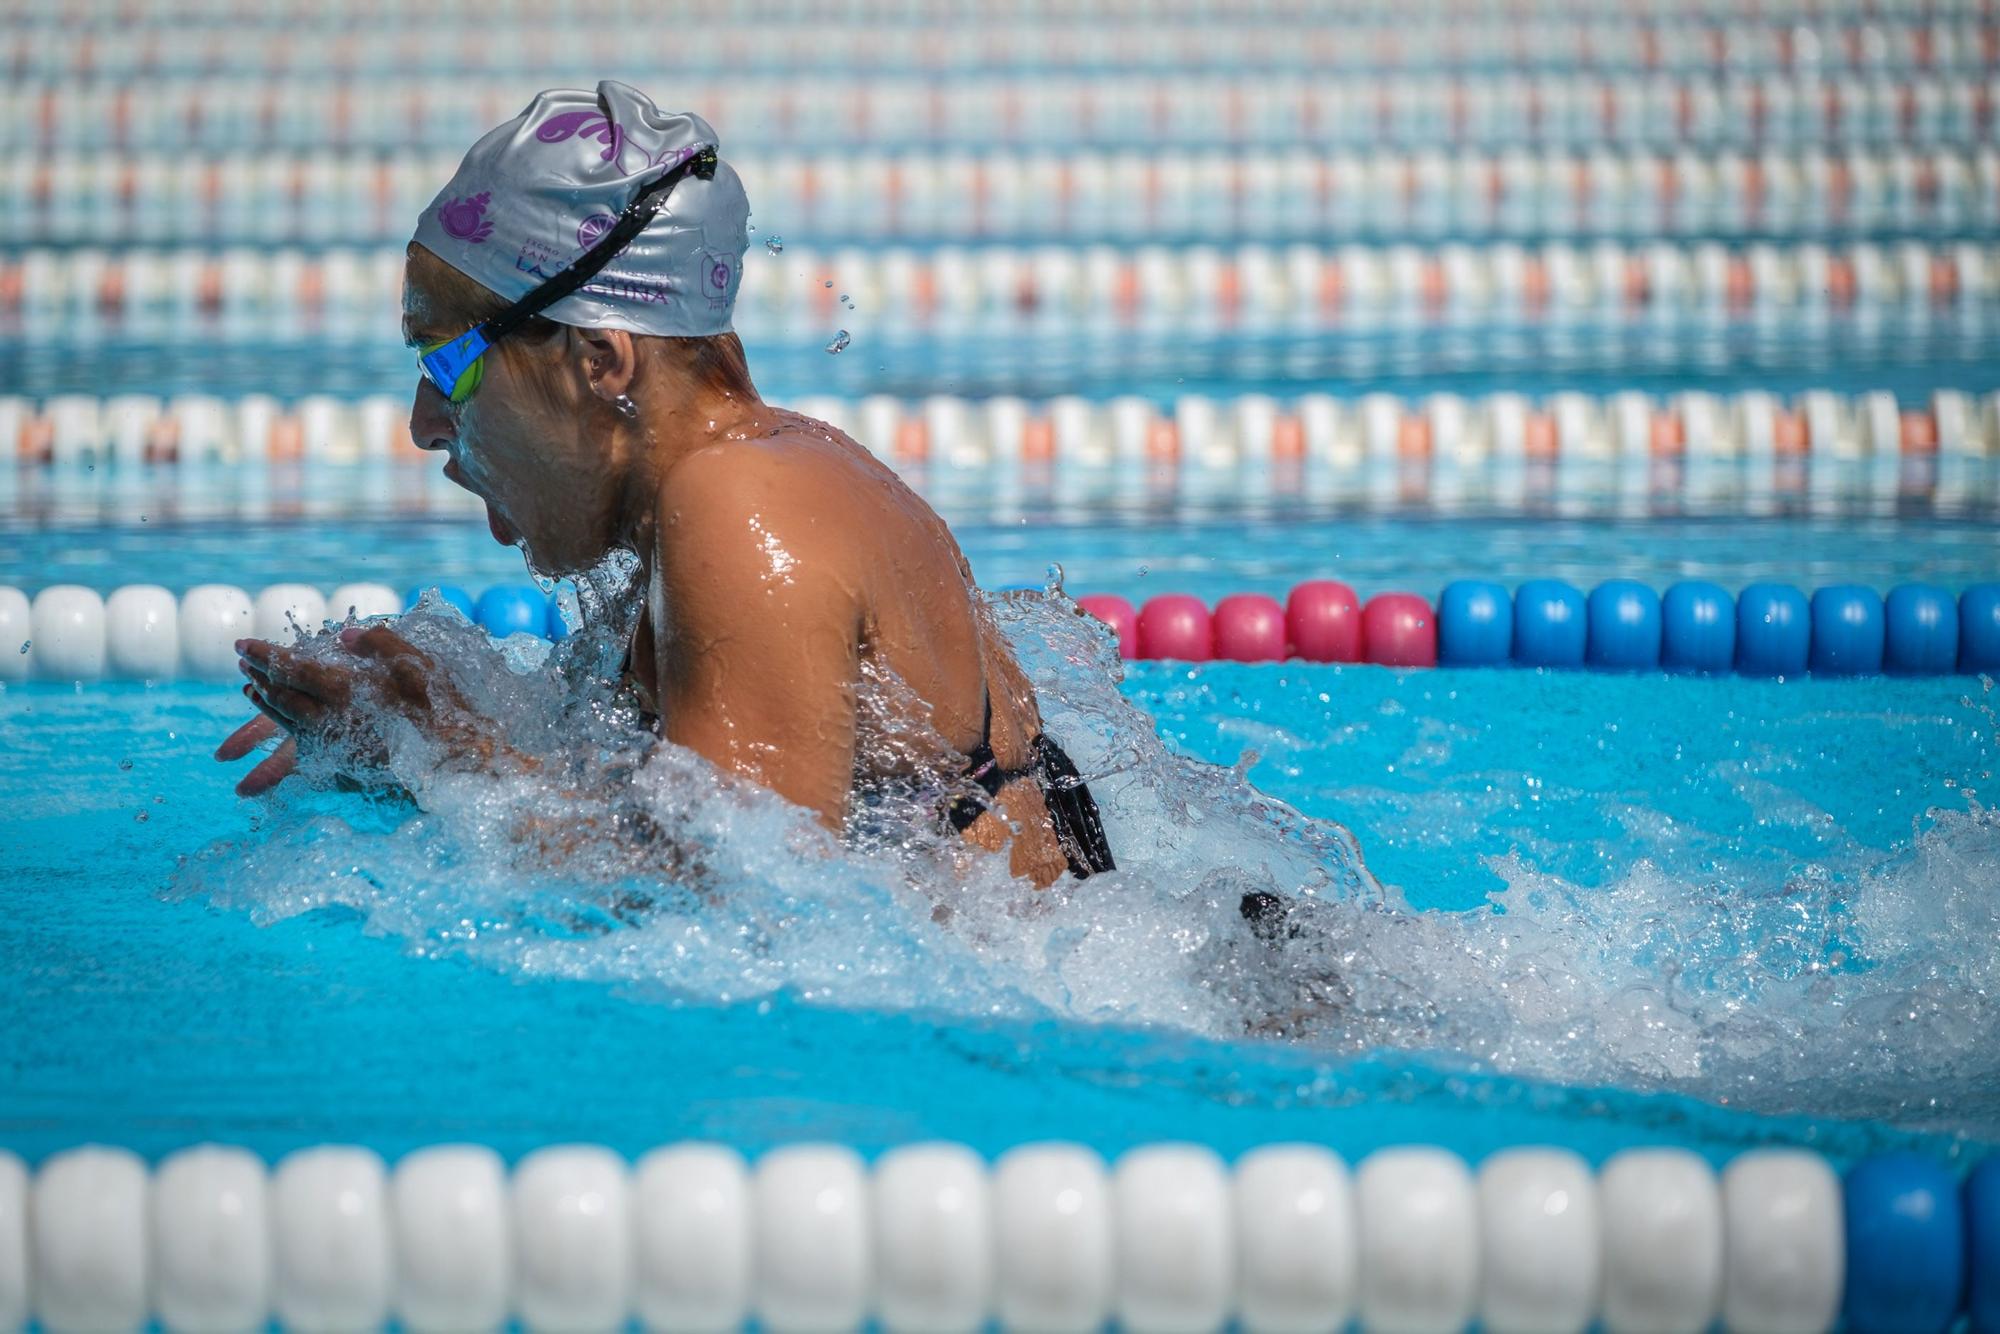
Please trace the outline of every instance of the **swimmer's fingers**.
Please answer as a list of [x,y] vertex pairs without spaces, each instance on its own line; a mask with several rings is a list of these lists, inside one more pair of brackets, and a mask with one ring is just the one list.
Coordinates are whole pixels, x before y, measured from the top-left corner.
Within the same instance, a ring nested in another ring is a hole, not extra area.
[[279,729],[278,724],[269,717],[260,713],[237,728],[219,745],[214,755],[215,760],[226,762],[237,760],[248,754],[276,734]]
[[271,645],[263,645],[260,654],[242,653],[238,668],[260,689],[284,688],[294,692],[314,696],[332,706],[344,706],[352,697],[353,676],[350,670],[309,657],[295,650]]
[[295,770],[297,758],[296,742],[289,737],[280,747],[250,770],[235,788],[237,795],[245,797],[256,796],[274,787]]
[[291,731],[319,729],[325,726],[329,717],[340,712],[318,697],[271,682],[256,683],[245,686],[245,694],[256,707],[275,722]]
[[404,712],[416,716],[443,706],[464,711],[469,706],[445,673],[439,671],[433,657],[384,625],[351,628],[341,631],[340,642],[358,657],[379,665],[384,674],[379,679],[389,699],[400,703]]
[[348,627],[340,632],[339,638],[342,645],[358,656],[379,660],[412,659],[427,665],[430,660],[428,655],[386,625]]

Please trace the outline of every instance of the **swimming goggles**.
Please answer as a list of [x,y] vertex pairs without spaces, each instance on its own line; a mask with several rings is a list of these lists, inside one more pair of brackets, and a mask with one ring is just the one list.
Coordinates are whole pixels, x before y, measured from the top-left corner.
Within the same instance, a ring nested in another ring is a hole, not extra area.
[[571,265],[516,301],[500,314],[462,334],[419,348],[419,365],[424,378],[452,403],[463,404],[476,391],[483,377],[483,355],[502,338],[545,309],[581,288],[633,240],[662,208],[671,189],[690,172],[702,179],[711,179],[719,159],[714,145],[701,145],[691,156],[640,190],[609,230]]

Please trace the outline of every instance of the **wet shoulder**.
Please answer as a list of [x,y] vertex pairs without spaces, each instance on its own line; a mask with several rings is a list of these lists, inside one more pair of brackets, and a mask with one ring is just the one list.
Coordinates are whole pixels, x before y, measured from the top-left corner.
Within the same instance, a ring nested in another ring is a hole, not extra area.
[[714,442],[685,456],[663,480],[661,498],[663,525],[677,523],[699,531],[715,520],[731,523],[785,524],[799,540],[808,540],[814,532],[847,527],[857,521],[894,527],[910,493],[896,476],[844,435],[811,419],[787,414],[762,432]]
[[880,480],[856,468],[835,442],[792,431],[718,441],[685,455],[662,481],[658,505],[658,537],[662,566],[671,580],[689,579],[727,587],[735,570],[760,579],[781,577],[790,584],[831,582],[852,595],[860,590],[877,555],[876,543],[885,527]]

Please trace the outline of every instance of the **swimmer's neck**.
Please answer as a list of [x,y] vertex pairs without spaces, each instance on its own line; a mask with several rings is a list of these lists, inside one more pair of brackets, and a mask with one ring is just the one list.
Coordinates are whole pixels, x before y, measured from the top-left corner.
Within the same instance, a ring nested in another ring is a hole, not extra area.
[[752,387],[741,391],[720,389],[677,368],[664,368],[634,385],[629,396],[635,408],[634,415],[619,419],[613,457],[628,461],[622,471],[617,529],[619,540],[649,565],[664,480],[683,457],[718,443],[747,438],[758,431],[773,412]]

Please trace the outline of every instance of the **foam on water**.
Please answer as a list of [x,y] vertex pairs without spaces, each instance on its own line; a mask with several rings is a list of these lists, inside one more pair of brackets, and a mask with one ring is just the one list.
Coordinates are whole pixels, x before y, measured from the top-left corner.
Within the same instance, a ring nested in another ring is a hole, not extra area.
[[[1608,884],[1586,888],[1539,869],[1524,852],[1490,863],[1506,886],[1472,912],[1420,912],[1370,876],[1349,833],[1258,792],[1243,774],[1175,755],[1117,687],[1119,666],[1109,638],[1060,594],[1002,594],[991,605],[1035,682],[1047,727],[1074,756],[1102,807],[1120,870],[1037,893],[939,827],[934,813],[955,779],[923,768],[918,747],[897,757],[919,777],[870,795],[838,838],[783,801],[647,734],[608,681],[623,650],[626,566],[584,586],[585,630],[551,651],[522,636],[497,647],[448,608],[430,603],[402,618],[402,631],[433,655],[471,711],[507,719],[507,741],[541,766],[526,776],[467,771],[388,710],[376,710],[364,739],[305,758],[306,783],[286,783],[249,841],[212,846],[183,866],[177,885],[272,921],[338,904],[419,953],[464,956],[505,972],[598,980],[663,1001],[734,1002],[780,992],[835,1006],[1172,1027],[1214,1037],[1273,1035],[1338,1057],[1391,1048],[1474,1069],[1566,1084],[1669,1089],[1748,1108],[1991,1130],[2000,1124],[2000,848],[2000,819],[1967,793],[1964,809],[1929,811],[1899,852],[1854,847],[1771,882],[1769,867],[1725,865],[1698,882],[1642,859]],[[353,795],[333,779],[365,757],[422,805]],[[897,682],[876,680],[863,713],[892,704]],[[1276,895],[1283,913],[1245,914],[1245,895]],[[340,653],[329,633],[313,651]]]

